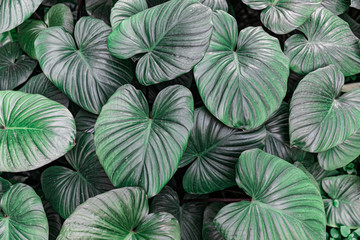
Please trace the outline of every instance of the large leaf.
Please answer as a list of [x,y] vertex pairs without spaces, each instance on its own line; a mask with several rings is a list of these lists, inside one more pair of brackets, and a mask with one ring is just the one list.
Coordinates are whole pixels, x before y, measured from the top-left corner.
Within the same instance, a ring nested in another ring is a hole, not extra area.
[[170,80],[175,78],[180,75],[189,72],[202,58],[209,45],[209,41],[212,31],[211,16],[212,10],[201,4],[196,0],[173,0],[143,11],[123,20],[119,26],[109,35],[108,42],[109,51],[115,56],[122,59],[126,59],[141,54],[142,55],[137,64],[136,73],[139,82],[144,85],[149,85]]
[[147,9],[148,9],[148,5],[146,1],[147,0],[118,0],[114,6],[111,10],[110,20],[112,28],[114,29],[124,20],[138,13]]
[[74,170],[60,166],[53,166],[47,169],[42,173],[41,180],[43,190],[46,198],[52,205],[55,210],[65,219],[74,211],[76,207],[88,199],[113,188],[96,155],[93,138],[93,134],[79,132],[76,137],[76,146],[69,152],[65,156],[67,160]]
[[18,26],[19,25],[31,16],[39,6],[41,4],[42,0],[2,0],[0,3],[0,13],[1,11],[0,20],[0,34],[6,31],[8,31]]
[[[167,212],[171,214],[179,221],[181,232],[181,240],[201,240],[203,212],[206,206],[206,202],[193,202],[181,203],[180,199],[176,191],[174,191],[170,186],[165,186],[163,190],[157,195],[156,195],[151,203],[151,212],[158,213],[163,212]],[[197,198],[197,196],[186,194],[183,200]]]
[[12,90],[18,86],[26,81],[36,67],[37,63],[33,60],[27,56],[22,54],[22,51],[18,43],[8,43],[1,47],[0,48],[0,90]]
[[122,240],[128,239],[135,240],[153,239],[160,240],[180,240],[180,229],[178,221],[169,213],[164,213],[148,214],[149,208],[146,193],[140,188],[122,188],[113,190],[89,199],[77,208],[73,214],[65,221],[59,236],[57,240],[70,239],[68,240],[79,239],[98,239],[109,240],[117,239]]
[[324,199],[325,211],[327,215],[327,225],[334,227],[339,227],[343,225],[347,226],[351,228],[356,228],[360,227],[360,179],[358,176],[350,175],[341,175],[343,176],[329,177],[322,180],[322,187],[329,197],[329,199]]
[[35,42],[36,53],[41,67],[45,75],[62,91],[74,102],[86,110],[93,113],[99,113],[101,108],[118,87],[124,84],[131,82],[133,76],[131,62],[124,60],[118,60],[111,56],[107,49],[107,37],[112,29],[103,22],[103,21],[89,17],[83,17],[77,22],[74,32],[74,38],[61,27],[53,27],[42,31]]
[[300,74],[306,74],[322,67],[332,64],[338,66],[345,76],[348,76],[360,73],[360,50],[358,46],[359,39],[353,34],[347,23],[340,18],[334,15],[328,10],[322,7],[321,7],[316,10],[304,24],[297,29],[305,35],[299,34],[291,36],[285,43],[285,53],[290,59],[290,66],[292,70]]
[[12,186],[3,196],[0,203],[0,239],[5,240],[44,240],[48,240],[49,230],[48,223],[40,197],[35,192],[31,187],[20,183]]
[[200,2],[201,3],[209,7],[213,10],[222,10],[227,12],[228,10],[228,5],[226,0],[199,0]]
[[288,58],[282,53],[278,40],[268,34],[260,27],[249,27],[241,31],[238,37],[238,29],[236,21],[232,16],[223,11],[216,11],[213,16],[214,29],[209,48],[201,62],[194,69],[195,80],[201,96],[208,110],[217,118],[230,127],[246,129],[252,129],[262,125],[279,106],[286,93],[286,85],[289,74]]
[[89,15],[102,20],[109,24],[111,22],[109,21],[110,13],[111,9],[116,1],[117,0],[87,0],[86,3],[86,10]]
[[193,99],[190,91],[183,86],[177,85],[166,88],[160,92],[155,101],[152,108],[151,115],[149,109],[146,99],[140,90],[136,90],[132,85],[126,85],[119,88],[103,108],[95,126],[95,140],[96,152],[99,157],[100,161],[113,184],[117,187],[128,186],[139,186],[145,189],[149,197],[156,195],[170,179],[178,168],[179,162],[185,150],[193,123]]
[[351,0],[322,0],[322,5],[333,13],[333,14],[338,15],[343,13],[347,11],[347,10],[350,6],[351,2]]
[[24,93],[40,94],[50,99],[62,104],[66,107],[68,107],[69,103],[69,101],[68,97],[64,94],[53,84],[46,77],[43,73],[41,73],[29,79],[26,83],[19,91],[26,92]]
[[342,143],[326,151],[322,152],[318,154],[318,158],[320,166],[326,170],[334,170],[345,166],[357,158],[360,154],[360,130],[359,130],[353,134]]
[[221,208],[222,208],[227,204],[220,202],[214,202],[207,206],[204,212],[203,220],[202,237],[205,240],[224,240],[224,239],[220,233],[216,228],[213,221],[215,217]]
[[265,132],[261,129],[248,132],[244,132],[240,130],[227,127],[210,114],[204,107],[195,110],[194,117],[194,125],[190,136],[189,143],[179,165],[184,166],[192,162],[190,166],[183,177],[183,186],[186,192],[196,194],[202,194],[214,192],[220,190],[236,185],[235,180],[235,166],[241,152],[253,148],[262,148],[265,136]]
[[299,239],[303,240],[310,239],[325,239],[325,215],[322,200],[320,194],[317,189],[302,170],[281,159],[257,149],[242,152],[236,167],[236,181],[239,187],[243,189],[247,195],[252,196],[252,201],[243,201],[230,204],[221,209],[215,218],[215,224],[217,228],[227,240],[234,239],[288,239],[286,240]]
[[296,29],[306,21],[316,8],[320,6],[321,0],[256,0],[241,0],[246,4],[253,9],[258,10],[263,10],[260,15],[262,23],[269,29],[275,33],[280,34],[285,34],[290,32]]
[[0,171],[16,172],[32,170],[40,167],[62,156],[74,146],[75,134],[75,125],[74,120],[70,112],[62,105],[43,96],[11,91],[0,91]]
[[353,134],[360,128],[360,122],[357,120],[360,119],[360,89],[356,89],[340,96],[341,90],[344,83],[344,75],[333,65],[316,70],[307,75],[299,84],[294,93],[291,101],[290,114],[290,132],[291,144],[309,152],[322,152],[334,147],[343,142]]
[[264,128],[266,135],[264,142],[264,146],[263,150],[268,153],[276,156],[289,162],[301,161],[305,157],[305,152],[295,147],[290,147],[289,126],[289,105],[283,101],[278,110],[264,123]]

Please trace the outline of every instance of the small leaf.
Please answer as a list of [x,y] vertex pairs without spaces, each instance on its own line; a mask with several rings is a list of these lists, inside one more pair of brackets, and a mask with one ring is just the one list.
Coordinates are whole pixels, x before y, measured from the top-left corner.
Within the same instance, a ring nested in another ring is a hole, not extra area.
[[316,10],[304,24],[297,29],[305,35],[299,34],[291,36],[285,43],[285,54],[289,57],[291,70],[292,70],[300,74],[306,74],[320,68],[333,64],[339,68],[346,77],[360,73],[360,49],[357,47],[359,40],[352,32],[348,24],[340,18],[334,15],[328,10],[322,7],[321,7]]
[[44,21],[48,27],[60,26],[64,27],[65,30],[71,34],[73,33],[74,27],[74,21],[72,13],[70,8],[64,4],[55,4],[57,5],[53,5],[45,15],[44,17]]
[[166,88],[159,93],[152,107],[151,117],[148,104],[144,96],[140,90],[136,90],[132,85],[124,85],[118,89],[103,108],[97,120],[95,127],[95,141],[96,151],[101,163],[113,184],[117,187],[130,186],[139,186],[146,190],[149,197],[156,195],[170,179],[178,168],[179,162],[185,150],[193,123],[193,99],[190,91],[185,87],[177,85]]
[[[213,115],[227,126],[249,130],[261,126],[275,111],[279,106],[286,93],[286,84],[289,73],[287,57],[282,52],[278,40],[268,34],[260,27],[248,27],[243,29],[238,36],[238,27],[235,19],[230,15],[223,11],[216,11],[213,15],[214,30],[209,47],[204,57],[199,64],[195,66],[194,70],[195,80],[200,94],[206,107]],[[253,106],[256,101],[256,107]]]
[[5,192],[9,190],[12,185],[9,181],[1,177],[0,178],[0,199],[1,201],[1,197],[5,194]]
[[45,201],[43,201],[43,204],[46,215],[48,220],[49,228],[49,240],[56,240],[56,239],[60,232],[62,225],[62,221],[63,221],[59,214],[54,210],[49,202]]
[[351,231],[349,227],[345,226],[341,226],[340,228],[340,232],[343,237],[348,237],[350,235]]
[[293,95],[290,108],[290,132],[291,144],[309,152],[321,152],[332,148],[342,143],[360,128],[360,122],[355,119],[360,119],[360,89],[357,89],[340,96],[341,88],[344,83],[344,75],[333,65],[316,70],[307,75],[299,84]]
[[32,239],[41,240],[47,240],[49,233],[48,221],[43,208],[42,203],[39,197],[32,188],[24,184],[19,183],[12,186],[10,188],[3,196],[0,203],[0,239],[14,239],[28,240]]
[[41,180],[43,190],[46,198],[52,205],[55,210],[65,219],[74,211],[76,207],[88,199],[113,188],[96,155],[93,139],[93,134],[78,132],[76,138],[76,146],[64,156],[67,160],[74,170],[60,166],[53,166],[47,169],[42,173]]
[[98,116],[94,114],[88,112],[84,110],[80,110],[75,117],[76,128],[78,132],[81,132],[94,133],[94,129],[96,121]]
[[212,28],[211,20],[212,12],[210,9],[201,4],[196,0],[172,0],[163,4],[150,8],[123,20],[109,36],[108,41],[108,47],[110,52],[115,56],[122,59],[126,59],[140,54],[142,55],[137,63],[136,72],[137,78],[142,85],[149,85],[159,83],[173,79],[180,75],[188,72],[202,59],[209,44]]
[[0,90],[12,90],[26,81],[36,67],[37,63],[33,60],[27,56],[22,54],[22,51],[18,43],[14,43],[10,42],[1,47],[0,48]]
[[[343,176],[329,177],[322,180],[322,187],[329,197],[330,198],[324,199],[325,211],[327,215],[327,225],[331,227],[339,227],[344,225],[350,228],[356,228],[360,227],[360,179],[358,176],[350,175],[341,175]],[[333,205],[335,200],[339,201],[338,202],[338,206]]]
[[123,239],[142,240],[147,239],[170,240],[180,240],[180,229],[178,221],[169,213],[164,213],[148,214],[149,208],[146,193],[140,188],[120,188],[99,195],[89,199],[77,208],[73,214],[64,222],[63,227],[57,240],[90,239],[98,239],[100,235],[103,240]]
[[215,218],[215,224],[217,228],[227,240],[244,239],[252,239],[254,235],[258,239],[300,239],[304,240],[309,239],[324,239],[325,227],[325,215],[321,197],[317,189],[305,174],[304,172],[287,162],[274,156],[257,149],[242,152],[236,167],[236,181],[239,187],[243,189],[247,195],[252,196],[252,201],[243,201],[229,204],[222,208]]

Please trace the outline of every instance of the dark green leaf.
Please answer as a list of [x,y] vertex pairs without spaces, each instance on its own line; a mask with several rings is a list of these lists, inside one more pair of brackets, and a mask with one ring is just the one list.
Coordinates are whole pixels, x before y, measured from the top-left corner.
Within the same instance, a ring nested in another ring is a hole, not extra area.
[[360,73],[360,50],[358,46],[359,39],[353,34],[348,24],[340,18],[334,15],[328,10],[320,6],[301,27],[297,28],[305,35],[299,34],[291,36],[285,43],[285,53],[290,59],[290,66],[292,70],[300,74],[306,74],[320,68],[333,64],[340,68],[344,75],[348,76]]
[[110,23],[109,19],[111,10],[116,1],[117,0],[87,0],[86,3],[86,10],[89,15],[95,18],[98,18],[102,20],[108,24]]
[[[155,196],[151,204],[151,212],[158,213],[163,212],[167,212],[171,214],[179,221],[181,230],[181,240],[201,240],[203,213],[207,203],[201,202],[189,202],[181,204],[180,199],[176,191],[174,191],[170,186],[165,186],[163,190],[159,194]],[[191,199],[199,197],[186,194],[184,199]]]
[[140,188],[123,188],[113,190],[89,199],[77,208],[73,214],[65,221],[59,236],[57,240],[90,239],[99,239],[100,235],[102,240],[124,239],[139,240],[151,239],[162,240],[180,240],[180,229],[178,221],[169,213],[164,213],[148,214],[149,208],[146,193]]
[[111,10],[110,20],[112,28],[114,29],[124,20],[138,13],[147,9],[148,9],[148,6],[146,0],[118,0],[114,6]]
[[94,114],[88,112],[84,110],[80,110],[77,114],[75,118],[76,128],[78,132],[81,132],[94,133],[94,129],[96,121],[98,116]]
[[266,132],[261,129],[248,132],[244,132],[238,129],[230,128],[224,125],[209,113],[206,108],[202,107],[195,110],[194,117],[194,125],[192,130],[187,148],[181,160],[180,165],[182,167],[192,162],[192,163],[183,177],[183,186],[186,192],[197,194],[202,194],[214,192],[220,190],[236,185],[235,180],[235,166],[241,152],[253,148],[262,148]]
[[109,35],[108,42],[109,51],[115,56],[122,59],[130,58],[136,55],[143,54],[137,63],[136,72],[137,78],[142,85],[149,85],[159,83],[173,79],[180,75],[188,72],[202,59],[209,44],[212,28],[211,20],[212,12],[210,9],[201,4],[196,0],[173,0],[143,11],[122,21],[120,25]]
[[44,21],[48,27],[61,26],[68,32],[72,34],[74,29],[74,21],[72,13],[70,8],[67,6],[63,4],[57,4],[53,6],[49,9],[49,11],[45,14],[44,19]]
[[22,51],[18,43],[14,43],[10,42],[1,47],[0,48],[0,90],[12,90],[18,86],[26,81],[36,67],[37,63],[33,60],[27,56],[22,54]]
[[261,22],[268,28],[275,33],[280,34],[285,34],[290,32],[294,30],[304,23],[308,18],[312,14],[316,8],[320,6],[321,0],[280,0],[241,0],[246,4],[253,9],[258,10],[263,10],[261,14]]
[[8,31],[16,27],[22,23],[32,15],[39,6],[41,4],[42,0],[2,0],[0,3],[1,14],[0,17],[0,34],[4,32]]
[[48,99],[40,95],[36,95],[12,91],[0,91],[0,171],[16,172],[32,170],[40,167],[62,156],[74,146],[75,134],[75,125],[74,120],[70,112],[62,105],[54,101]]
[[343,14],[339,16],[341,17],[341,18],[348,23],[350,28],[356,37],[360,38],[360,18],[356,21],[348,15],[347,14]]
[[338,15],[343,13],[347,11],[350,6],[351,2],[351,0],[322,0],[322,5],[333,13],[333,14]]
[[327,215],[327,225],[333,227],[339,227],[342,225],[348,226],[350,228],[356,228],[360,227],[360,179],[358,176],[350,175],[341,175],[343,176],[329,177],[322,180],[322,187],[329,197],[330,198],[324,200],[325,211]]
[[275,111],[280,105],[286,93],[286,85],[289,74],[288,58],[282,52],[278,40],[268,34],[260,27],[249,27],[243,30],[238,34],[238,27],[235,19],[230,15],[223,11],[218,11],[213,14],[214,29],[209,48],[201,62],[194,69],[195,80],[200,94],[208,110],[217,118],[230,127],[246,129],[253,129],[263,124]]
[[178,168],[179,162],[185,150],[193,123],[193,99],[190,91],[183,86],[177,85],[166,88],[160,92],[155,101],[150,115],[148,104],[144,96],[140,90],[136,90],[132,85],[125,85],[118,89],[103,108],[95,126],[95,141],[96,151],[101,163],[113,184],[117,187],[130,186],[139,186],[145,189],[149,197],[156,195],[170,179]]
[[103,21],[87,17],[82,17],[77,23],[74,31],[75,39],[61,27],[54,27],[42,31],[35,42],[36,53],[41,67],[48,78],[63,92],[74,102],[86,110],[93,113],[99,113],[101,108],[118,87],[124,84],[131,82],[133,75],[131,62],[124,60],[117,60],[111,56],[107,49],[107,37],[111,30]]
[[0,239],[7,240],[48,240],[49,230],[48,223],[41,200],[32,188],[24,184],[15,184],[4,194],[1,200],[0,205],[1,212],[0,213]]
[[221,208],[222,208],[227,204],[220,202],[214,202],[207,206],[204,212],[203,220],[202,237],[205,240],[225,240],[220,233],[216,228],[213,221],[215,217]]
[[3,196],[5,192],[9,190],[12,185],[9,181],[1,177],[0,178],[0,200],[2,196]]
[[360,89],[356,89],[340,96],[341,90],[344,83],[344,76],[336,66],[332,65],[317,70],[309,74],[303,79],[302,79],[294,93],[291,103],[290,114],[290,132],[291,144],[309,152],[321,152],[332,148],[342,143],[360,128],[360,122],[355,119],[360,119]]
[[322,200],[319,192],[304,172],[287,162],[274,156],[257,149],[246,151],[242,153],[236,167],[236,182],[247,194],[252,197],[252,201],[243,201],[230,204],[221,209],[214,220],[217,228],[227,240],[244,239],[261,239],[299,239],[303,240],[310,239],[324,239],[325,235],[325,215]]
[[66,107],[70,106],[69,105],[69,101],[68,97],[64,94],[53,84],[46,77],[43,73],[41,73],[29,79],[26,83],[19,91],[26,92],[24,93],[40,94],[63,105]]
[[43,201],[43,204],[46,215],[48,220],[49,228],[49,240],[56,240],[56,239],[60,232],[62,225],[62,220],[59,214],[54,210],[49,202],[45,201]]
[[80,132],[76,136],[76,144],[74,148],[65,155],[67,160],[74,170],[60,166],[53,166],[47,169],[42,173],[41,180],[43,190],[46,198],[57,212],[65,219],[74,211],[76,207],[88,199],[113,188],[96,155],[93,138],[93,134]]
[[317,159],[314,158],[313,155],[307,155],[303,161],[301,162],[304,166],[314,177],[317,182],[321,185],[321,181],[326,177],[334,176],[339,174],[339,172],[337,170],[327,171],[320,166],[317,160]]

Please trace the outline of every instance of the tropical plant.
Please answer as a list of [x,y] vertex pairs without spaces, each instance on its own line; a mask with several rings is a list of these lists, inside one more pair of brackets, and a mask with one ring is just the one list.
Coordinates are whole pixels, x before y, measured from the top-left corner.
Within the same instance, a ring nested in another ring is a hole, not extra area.
[[76,239],[163,240],[284,240],[349,240],[360,239],[360,0],[77,0],[0,0],[0,240]]

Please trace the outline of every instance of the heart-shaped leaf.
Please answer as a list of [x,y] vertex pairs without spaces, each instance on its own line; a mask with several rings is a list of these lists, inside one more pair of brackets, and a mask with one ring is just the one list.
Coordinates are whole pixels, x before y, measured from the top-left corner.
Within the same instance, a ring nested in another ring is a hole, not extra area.
[[100,235],[102,240],[125,239],[140,240],[147,239],[170,240],[180,240],[180,229],[178,221],[169,213],[164,213],[148,214],[149,208],[146,193],[140,188],[123,188],[110,191],[89,199],[77,208],[73,214],[65,221],[59,236],[57,240],[90,239],[98,239]]
[[40,197],[35,192],[32,188],[24,184],[19,183],[12,186],[10,188],[3,196],[0,203],[0,239],[9,240],[17,239],[26,240],[48,240],[49,230],[48,223]]
[[227,12],[228,10],[228,5],[226,0],[199,0],[200,2],[201,3],[211,8],[213,11],[218,10],[222,10]]
[[53,84],[46,77],[43,73],[41,73],[29,79],[26,83],[19,91],[27,93],[36,94],[40,94],[63,105],[66,107],[70,106],[69,105],[69,101],[68,97],[64,94]]
[[94,133],[94,129],[96,121],[98,116],[96,115],[83,110],[80,110],[75,117],[76,128],[78,132],[81,132]]
[[19,32],[19,43],[22,49],[30,56],[35,59],[37,59],[34,43],[36,39],[42,31],[48,27],[60,26],[64,27],[64,29],[70,33],[72,33],[74,28],[74,23],[73,16],[69,7],[63,4],[57,4],[51,7],[44,17],[44,21],[31,19],[27,20],[19,26],[18,34]]
[[8,43],[1,47],[0,48],[0,90],[12,90],[18,86],[26,81],[36,67],[37,63],[33,60],[27,56],[22,54],[22,51],[18,43]]
[[222,202],[214,202],[207,206],[204,212],[203,220],[202,237],[203,239],[210,240],[224,240],[224,239],[220,233],[216,228],[214,224],[214,219],[217,214],[226,204]]
[[333,227],[340,227],[342,224],[351,228],[356,228],[360,227],[360,179],[358,176],[350,175],[341,175],[343,176],[329,177],[322,180],[322,187],[329,197],[330,198],[324,200],[325,211],[327,215],[327,225]]
[[151,115],[149,109],[146,99],[140,90],[136,90],[132,85],[124,85],[118,89],[103,108],[97,120],[95,127],[95,141],[96,151],[100,161],[113,184],[117,187],[130,186],[139,186],[145,189],[149,197],[156,195],[170,179],[178,168],[179,162],[186,148],[193,122],[193,99],[190,91],[185,87],[177,85],[166,88],[160,92],[155,101],[152,108]]
[[[282,53],[278,40],[268,34],[260,27],[249,27],[241,31],[238,37],[238,29],[236,21],[231,15],[223,11],[218,11],[213,14],[213,19],[214,29],[209,48],[201,62],[194,69],[195,80],[200,94],[207,108],[214,116],[225,124],[231,127],[246,129],[252,129],[262,125],[279,106],[286,93],[286,85],[289,74],[288,58]],[[253,106],[256,101],[256,107]]]
[[98,114],[105,103],[118,87],[124,84],[131,82],[133,75],[131,62],[124,60],[117,60],[108,53],[106,42],[107,37],[111,30],[103,21],[89,17],[83,17],[77,22],[74,32],[74,38],[61,27],[53,27],[42,31],[35,41],[36,54],[44,74],[62,91],[74,102],[86,110],[90,112]]
[[285,34],[290,32],[294,30],[304,23],[308,18],[312,14],[316,8],[320,6],[321,0],[304,0],[302,1],[294,0],[241,0],[251,8],[257,10],[263,10],[261,14],[261,22],[269,29],[275,33],[280,34]]
[[4,32],[8,31],[16,27],[22,23],[32,15],[39,6],[41,4],[42,0],[2,0],[0,3],[1,14],[0,17],[0,34]]
[[190,166],[183,177],[183,186],[186,192],[196,194],[205,194],[221,190],[236,185],[235,180],[235,165],[242,151],[254,148],[262,148],[266,132],[261,129],[248,132],[244,132],[240,130],[227,127],[210,114],[204,107],[195,110],[194,117],[194,125],[189,140],[187,148],[181,160],[180,165],[181,167],[193,162]]
[[304,24],[297,29],[305,35],[297,34],[292,36],[286,40],[284,53],[290,58],[290,66],[292,70],[300,74],[306,74],[322,67],[333,64],[340,68],[344,75],[347,76],[354,75],[360,72],[360,50],[358,46],[359,39],[353,34],[347,23],[324,8],[321,7],[316,10]]
[[[204,210],[206,206],[206,202],[191,202],[181,203],[180,199],[176,191],[174,191],[170,186],[165,186],[163,190],[157,195],[156,195],[151,203],[151,212],[155,213],[166,212],[171,214],[179,221],[181,232],[181,240],[201,240],[201,234],[203,214]],[[189,200],[198,197],[186,194],[183,200]]]
[[351,0],[322,0],[322,6],[323,6],[332,12],[333,14],[338,15],[343,13],[347,11],[351,4]]
[[118,0],[114,6],[111,10],[110,20],[112,28],[114,29],[124,20],[138,13],[147,9],[148,9],[147,1],[145,0]]
[[211,22],[212,10],[201,4],[196,0],[172,0],[165,3],[143,11],[123,20],[119,26],[109,35],[108,42],[109,51],[115,56],[122,59],[130,58],[136,55],[141,55],[136,68],[136,76],[140,83],[144,85],[149,85],[171,80],[182,74],[189,72],[203,57],[208,46],[212,30],[212,26]]
[[62,156],[74,146],[75,134],[75,125],[74,120],[71,114],[63,105],[39,95],[30,94],[12,91],[0,91],[0,171],[15,172],[27,171],[38,168]]
[[309,74],[301,80],[293,95],[290,108],[290,132],[291,144],[309,152],[321,152],[332,148],[342,143],[360,128],[360,122],[357,120],[360,119],[360,89],[356,89],[340,96],[341,90],[344,83],[344,76],[336,66],[332,65],[317,70]]
[[86,3],[86,10],[89,15],[95,18],[98,18],[109,24],[110,22],[109,20],[110,12],[112,8],[116,1],[117,0],[87,0]]
[[47,169],[42,173],[41,180],[43,190],[46,198],[52,205],[55,210],[65,219],[74,211],[76,207],[88,199],[113,188],[96,155],[93,138],[93,134],[79,132],[76,137],[76,146],[64,156],[67,160],[74,170],[60,166],[53,166]]
[[320,194],[317,189],[305,174],[304,172],[287,162],[281,159],[257,149],[242,152],[236,167],[236,181],[239,187],[243,189],[248,195],[252,197],[252,201],[243,201],[230,204],[221,209],[215,218],[215,224],[218,229],[226,239],[253,239],[255,235],[257,239],[285,239],[289,240],[296,239],[325,239],[325,215],[322,200]]

